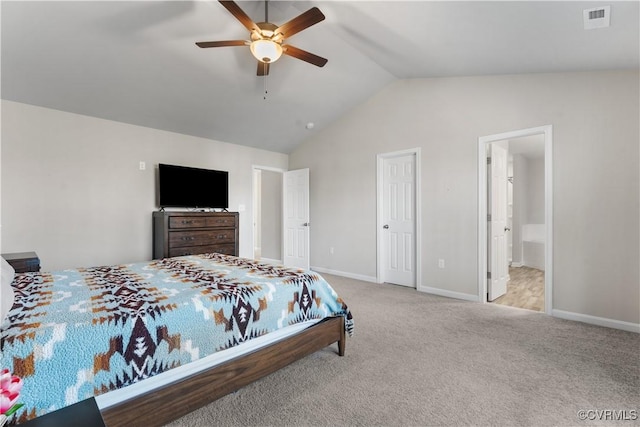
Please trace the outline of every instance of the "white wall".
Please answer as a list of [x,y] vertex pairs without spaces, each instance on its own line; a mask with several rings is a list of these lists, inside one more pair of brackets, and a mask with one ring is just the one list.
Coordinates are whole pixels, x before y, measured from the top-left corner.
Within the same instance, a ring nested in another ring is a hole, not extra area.
[[[288,155],[201,138],[193,137],[2,100],[2,161],[1,165],[2,235],[2,252],[37,251],[44,270],[149,260],[152,256],[152,212],[156,209],[156,171],[158,162],[229,171],[229,196],[230,210],[237,210],[242,203],[247,210],[240,213],[240,256],[252,257],[252,164],[258,163],[270,167],[287,169]],[[139,161],[146,161],[147,170],[139,171]]]
[[[639,95],[639,72],[621,71],[401,80],[390,85],[329,128],[307,141],[290,155],[290,168],[310,167],[311,211],[311,265],[375,278],[376,270],[375,154],[422,146],[422,286],[477,296],[477,199],[477,149],[478,137],[545,125],[553,125],[554,223],[554,309],[636,324],[640,323],[640,284],[638,262],[640,256]],[[446,260],[447,269],[437,269],[438,257]],[[332,256],[328,247],[336,248]]]
[[545,181],[544,176],[544,172],[545,168],[544,163],[544,158],[530,158],[526,160],[528,164],[526,180],[527,184],[527,192],[526,196],[528,199],[526,215],[526,222],[530,224],[544,224],[545,220],[544,216],[545,210],[544,195],[545,197],[544,186]]
[[[544,270],[544,243],[540,242],[523,244],[523,227],[528,224],[544,224],[545,220],[545,176],[544,157],[529,157],[522,154],[513,154],[513,196],[514,200],[513,207],[513,260],[517,265],[521,264],[526,266]],[[544,240],[544,231],[542,231],[542,240]]]
[[512,229],[513,245],[512,257],[514,262],[520,265],[523,263],[522,231],[522,227],[527,221],[527,217],[526,213],[528,209],[527,205],[528,199],[526,196],[527,192],[527,171],[528,163],[526,157],[520,154],[513,154],[513,175],[514,179],[513,186],[513,225]]
[[545,169],[544,162],[544,158],[527,158],[527,172],[524,178],[526,182],[526,192],[525,197],[527,198],[526,223],[535,225],[534,229],[540,231],[540,236],[543,241],[526,241],[522,243],[523,255],[522,259],[525,266],[543,270],[545,270],[545,259],[544,226],[537,226],[545,223],[544,182],[545,184],[544,173]]

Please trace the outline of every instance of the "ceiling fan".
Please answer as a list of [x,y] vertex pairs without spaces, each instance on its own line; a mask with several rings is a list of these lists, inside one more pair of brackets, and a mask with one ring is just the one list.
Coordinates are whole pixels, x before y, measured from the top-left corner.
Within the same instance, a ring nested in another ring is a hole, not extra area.
[[322,68],[329,60],[285,43],[286,39],[311,26],[325,19],[324,15],[316,6],[280,26],[268,22],[268,0],[265,1],[265,22],[254,23],[248,15],[233,1],[218,1],[250,31],[250,40],[237,40],[196,42],[197,47],[204,48],[234,46],[249,46],[252,53],[258,61],[257,76],[268,76],[270,64],[276,61],[283,54],[299,59]]

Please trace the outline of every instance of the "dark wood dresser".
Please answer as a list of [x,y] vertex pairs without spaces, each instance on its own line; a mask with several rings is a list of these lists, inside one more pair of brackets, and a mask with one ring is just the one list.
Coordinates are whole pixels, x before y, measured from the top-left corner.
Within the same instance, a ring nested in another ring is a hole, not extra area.
[[153,226],[154,230],[153,255],[154,259],[214,252],[238,256],[238,244],[239,232],[238,226],[239,214],[235,212],[175,212],[159,211],[153,213]]

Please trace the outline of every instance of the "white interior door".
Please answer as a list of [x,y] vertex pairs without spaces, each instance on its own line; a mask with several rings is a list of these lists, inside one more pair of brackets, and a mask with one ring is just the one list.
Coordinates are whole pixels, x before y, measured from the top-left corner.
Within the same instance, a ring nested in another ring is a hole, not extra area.
[[488,300],[492,301],[506,293],[508,277],[507,229],[507,170],[508,154],[507,149],[494,143],[489,145],[490,149],[489,197],[488,204],[490,217],[488,234],[490,237],[488,245],[489,261],[488,271],[490,275],[488,279]]
[[383,274],[385,282],[412,287],[416,287],[415,252],[415,202],[416,198],[415,189],[415,154],[387,158],[383,159],[383,215],[382,219],[383,225]]
[[286,266],[308,269],[310,261],[309,250],[309,169],[302,169],[285,172],[283,176],[283,187],[284,235],[283,239],[284,245],[284,259],[283,261]]

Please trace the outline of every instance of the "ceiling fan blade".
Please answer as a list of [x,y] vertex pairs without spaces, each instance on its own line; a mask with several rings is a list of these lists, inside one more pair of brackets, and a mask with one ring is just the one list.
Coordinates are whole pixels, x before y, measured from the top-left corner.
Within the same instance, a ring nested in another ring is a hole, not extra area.
[[324,15],[317,7],[313,7],[300,15],[277,28],[274,33],[277,34],[282,34],[285,39],[325,19]]
[[270,63],[264,63],[260,61],[258,61],[257,74],[257,76],[265,76],[269,74]]
[[282,45],[283,53],[293,57],[310,63],[319,67],[323,67],[328,61],[328,60],[319,56],[295,47],[290,45]]
[[219,0],[220,3],[246,27],[250,31],[257,31],[259,34],[260,29],[246,13],[233,1],[227,1]]
[[248,42],[243,40],[230,40],[226,41],[216,41],[200,42],[196,42],[196,45],[201,48],[223,47],[230,46],[243,46],[248,45]]

